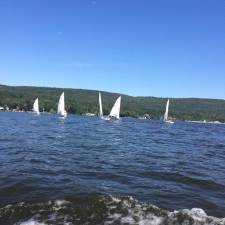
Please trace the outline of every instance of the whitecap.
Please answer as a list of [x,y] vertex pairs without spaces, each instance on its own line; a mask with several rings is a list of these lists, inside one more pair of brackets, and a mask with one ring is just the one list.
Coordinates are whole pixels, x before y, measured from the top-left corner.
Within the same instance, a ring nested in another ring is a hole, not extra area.
[[19,223],[19,225],[47,225],[45,223],[41,223],[37,221],[33,220],[35,219],[32,219]]

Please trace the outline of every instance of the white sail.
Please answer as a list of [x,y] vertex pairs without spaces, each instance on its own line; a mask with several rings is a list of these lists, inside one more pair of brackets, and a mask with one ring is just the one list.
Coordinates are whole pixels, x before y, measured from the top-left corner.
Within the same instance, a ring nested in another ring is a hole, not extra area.
[[66,116],[67,114],[65,110],[65,103],[64,96],[64,92],[63,92],[60,97],[59,100],[58,105],[58,109],[57,113],[62,116]]
[[112,117],[119,119],[120,117],[120,111],[121,99],[121,95],[116,101],[111,111],[109,116]]
[[39,109],[39,103],[38,98],[34,101],[33,108],[33,112],[39,115],[40,114]]
[[102,117],[103,117],[103,113],[102,104],[101,94],[99,91],[99,116]]
[[166,105],[166,109],[164,117],[164,121],[167,121],[168,119],[169,105],[170,101],[169,98]]

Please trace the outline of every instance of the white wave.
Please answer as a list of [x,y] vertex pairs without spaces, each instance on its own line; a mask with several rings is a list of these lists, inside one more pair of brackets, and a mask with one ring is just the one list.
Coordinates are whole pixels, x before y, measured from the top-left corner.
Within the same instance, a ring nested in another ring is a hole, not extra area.
[[36,225],[57,224],[70,225],[80,223],[79,221],[82,221],[86,224],[99,224],[112,225],[116,224],[139,225],[225,225],[225,218],[217,218],[209,216],[205,213],[203,209],[194,208],[190,210],[186,209],[178,210],[171,212],[159,208],[153,205],[140,202],[131,197],[118,198],[110,196],[96,198],[91,201],[85,199],[81,201],[66,201],[62,200],[50,201],[42,203],[35,203],[31,204],[27,203],[19,203],[15,205],[9,205],[0,209],[0,220],[1,222],[1,217],[7,220],[9,214],[12,220],[13,218],[18,219],[18,210],[22,212],[23,210],[32,212],[29,220],[21,218],[15,225]]
[[61,209],[66,207],[67,204],[69,204],[69,202],[64,200],[56,200],[55,202],[54,200],[53,208],[56,212],[57,211]]
[[194,208],[190,210],[187,209],[171,212],[161,209],[153,205],[149,205],[141,203],[135,200],[131,197],[121,199],[113,197],[111,197],[111,201],[107,202],[109,210],[107,220],[104,224],[106,225],[113,224],[146,225],[225,225],[225,218],[220,219],[218,218],[207,216],[203,209]]
[[44,223],[38,223],[40,222],[33,220],[35,219],[30,219],[30,220],[22,222],[23,223],[19,223],[19,225],[47,225]]

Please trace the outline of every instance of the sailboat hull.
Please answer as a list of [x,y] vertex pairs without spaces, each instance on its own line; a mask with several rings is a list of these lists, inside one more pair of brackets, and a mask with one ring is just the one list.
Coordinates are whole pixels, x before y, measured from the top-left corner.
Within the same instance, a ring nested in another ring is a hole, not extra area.
[[174,122],[169,120],[167,120],[163,122],[170,124],[174,124]]
[[121,119],[113,116],[109,116],[109,120],[119,120]]
[[111,116],[104,116],[100,117],[101,120],[108,121],[116,121],[121,119],[119,118],[118,118]]
[[102,116],[101,118],[100,116],[100,119],[105,121],[109,121],[110,119],[111,118],[107,117]]

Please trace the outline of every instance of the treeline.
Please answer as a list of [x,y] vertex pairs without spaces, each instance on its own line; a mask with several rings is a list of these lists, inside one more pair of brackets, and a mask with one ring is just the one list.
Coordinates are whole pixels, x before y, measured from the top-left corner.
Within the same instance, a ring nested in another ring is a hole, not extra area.
[[[11,109],[15,109],[18,107],[22,110],[28,111],[32,109],[34,100],[38,97],[39,101],[40,111],[44,110],[52,113],[56,112],[59,96],[63,90],[65,93],[66,110],[70,113],[74,114],[95,113],[97,114],[99,110],[98,103],[98,91],[91,90],[73,89],[52,88],[17,86],[19,87],[0,85],[0,106],[7,106]],[[180,120],[205,120],[225,122],[225,100],[208,99],[186,98],[182,99],[172,98],[170,102],[170,116]],[[167,99],[166,98],[146,97],[134,97],[126,95],[122,95],[121,116],[139,117],[149,113],[153,119],[159,119],[163,116]],[[102,92],[103,111],[106,116],[110,111],[116,99],[120,94],[106,92]]]

